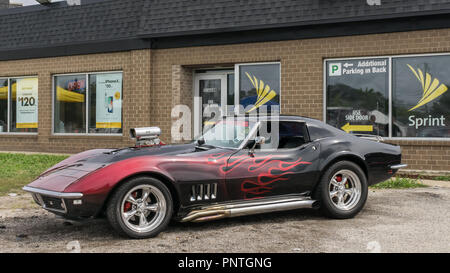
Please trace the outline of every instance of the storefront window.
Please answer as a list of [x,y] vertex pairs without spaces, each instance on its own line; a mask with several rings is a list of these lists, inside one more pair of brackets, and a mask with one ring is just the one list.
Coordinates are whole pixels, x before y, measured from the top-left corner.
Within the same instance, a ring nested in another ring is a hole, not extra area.
[[389,109],[388,105],[389,89],[389,61],[386,57],[381,59],[357,59],[338,61],[329,61],[326,65],[327,69],[326,90],[326,119],[328,124],[348,132],[363,134],[370,134],[384,136],[389,136]]
[[8,131],[8,97],[9,99],[8,90],[8,79],[0,79],[0,133],[3,133]]
[[23,78],[18,78],[0,79],[0,133],[5,133],[9,132],[16,133],[36,133],[38,129],[38,78],[32,77],[25,77]]
[[276,63],[269,63],[267,64],[245,64],[239,65],[239,104],[243,106],[247,112],[257,111],[262,105],[267,106],[267,112],[270,112],[272,106],[277,106],[279,110],[280,98],[280,64]]
[[450,68],[448,64],[450,61],[450,56],[429,56],[423,57],[393,58],[393,104],[392,108],[393,112],[393,130],[392,135],[395,137],[425,137],[429,138],[438,137],[450,137],[450,92],[448,92],[448,86],[450,86]]
[[10,103],[11,111],[11,125],[10,132],[37,132],[38,124],[38,78],[18,78],[10,80],[11,90],[11,105]]
[[89,133],[122,133],[122,73],[112,73],[110,74],[95,74],[89,75]]
[[55,133],[86,133],[86,75],[82,74],[78,75],[55,76],[55,99],[54,122],[54,129]]
[[[372,134],[391,137],[422,138],[450,138],[450,91],[448,93],[450,69],[448,65],[450,61],[450,55],[424,55],[422,56],[396,56],[384,58],[368,58],[326,61],[326,123],[348,132]],[[391,66],[393,71],[388,71]]]
[[66,133],[75,134],[80,133],[84,134],[89,133],[102,133],[111,134],[122,133],[122,73],[99,73],[95,74],[89,74],[69,75],[55,76],[55,90],[54,133]]

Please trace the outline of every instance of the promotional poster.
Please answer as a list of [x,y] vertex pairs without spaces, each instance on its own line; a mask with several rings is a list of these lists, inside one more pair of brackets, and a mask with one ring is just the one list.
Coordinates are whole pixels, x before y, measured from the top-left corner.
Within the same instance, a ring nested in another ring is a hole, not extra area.
[[96,76],[96,128],[121,128],[122,124],[122,74],[100,74]]
[[25,78],[17,80],[16,107],[16,113],[17,119],[16,128],[38,128],[38,78]]

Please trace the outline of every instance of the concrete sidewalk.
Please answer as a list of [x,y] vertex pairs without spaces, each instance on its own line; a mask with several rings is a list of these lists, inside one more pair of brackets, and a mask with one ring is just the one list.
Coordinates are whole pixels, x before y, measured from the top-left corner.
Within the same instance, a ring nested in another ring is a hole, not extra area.
[[423,183],[425,185],[432,187],[441,187],[450,188],[450,181],[441,181],[437,180],[423,179],[419,179],[419,181]]

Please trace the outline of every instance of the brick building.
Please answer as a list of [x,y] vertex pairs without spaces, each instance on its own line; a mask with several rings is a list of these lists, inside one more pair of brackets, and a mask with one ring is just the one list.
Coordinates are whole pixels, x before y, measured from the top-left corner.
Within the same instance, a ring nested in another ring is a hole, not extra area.
[[257,100],[255,82],[263,81],[274,93],[263,105],[271,107],[278,105],[282,114],[301,115],[319,119],[349,132],[380,135],[387,141],[402,146],[405,161],[410,169],[450,171],[450,91],[450,68],[446,65],[450,60],[450,1],[381,1],[381,5],[370,5],[364,0],[327,1],[263,0],[248,1],[232,0],[133,0],[86,0],[79,6],[67,6],[63,1],[47,5],[0,10],[0,150],[56,152],[77,152],[92,148],[130,145],[128,129],[139,126],[160,126],[163,132],[163,140],[169,141],[172,123],[171,112],[175,105],[187,105],[193,110],[193,119],[202,121],[202,104],[193,103],[195,97],[201,97],[204,105],[242,105],[251,107]]

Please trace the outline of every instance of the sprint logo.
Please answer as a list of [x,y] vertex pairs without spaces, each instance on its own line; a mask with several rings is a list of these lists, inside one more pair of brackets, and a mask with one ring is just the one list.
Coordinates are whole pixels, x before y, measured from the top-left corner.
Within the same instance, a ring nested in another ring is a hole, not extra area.
[[256,109],[260,107],[271,100],[277,95],[275,91],[271,89],[271,87],[267,84],[265,84],[262,80],[258,80],[254,75],[250,75],[250,74],[246,72],[247,77],[248,77],[252,84],[255,88],[257,93],[257,99],[255,105],[247,112],[251,112]]
[[[414,74],[420,83],[423,91],[422,96],[418,103],[408,111],[414,110],[434,100],[446,92],[449,88],[445,85],[440,83],[440,81],[436,78],[433,79],[429,73],[423,73],[421,69],[415,70],[411,65],[407,64],[407,65]],[[442,114],[441,117],[432,117],[430,114],[428,117],[422,118],[416,117],[414,114],[408,117],[409,122],[409,126],[415,127],[416,130],[423,126],[436,127],[445,126],[445,118]]]
[[434,100],[443,94],[448,90],[447,86],[439,83],[441,82],[436,78],[432,79],[432,76],[428,73],[423,73],[421,69],[415,70],[411,65],[407,64],[408,66],[414,74],[421,84],[423,92],[422,97],[416,105],[407,111],[411,111],[416,109]]

